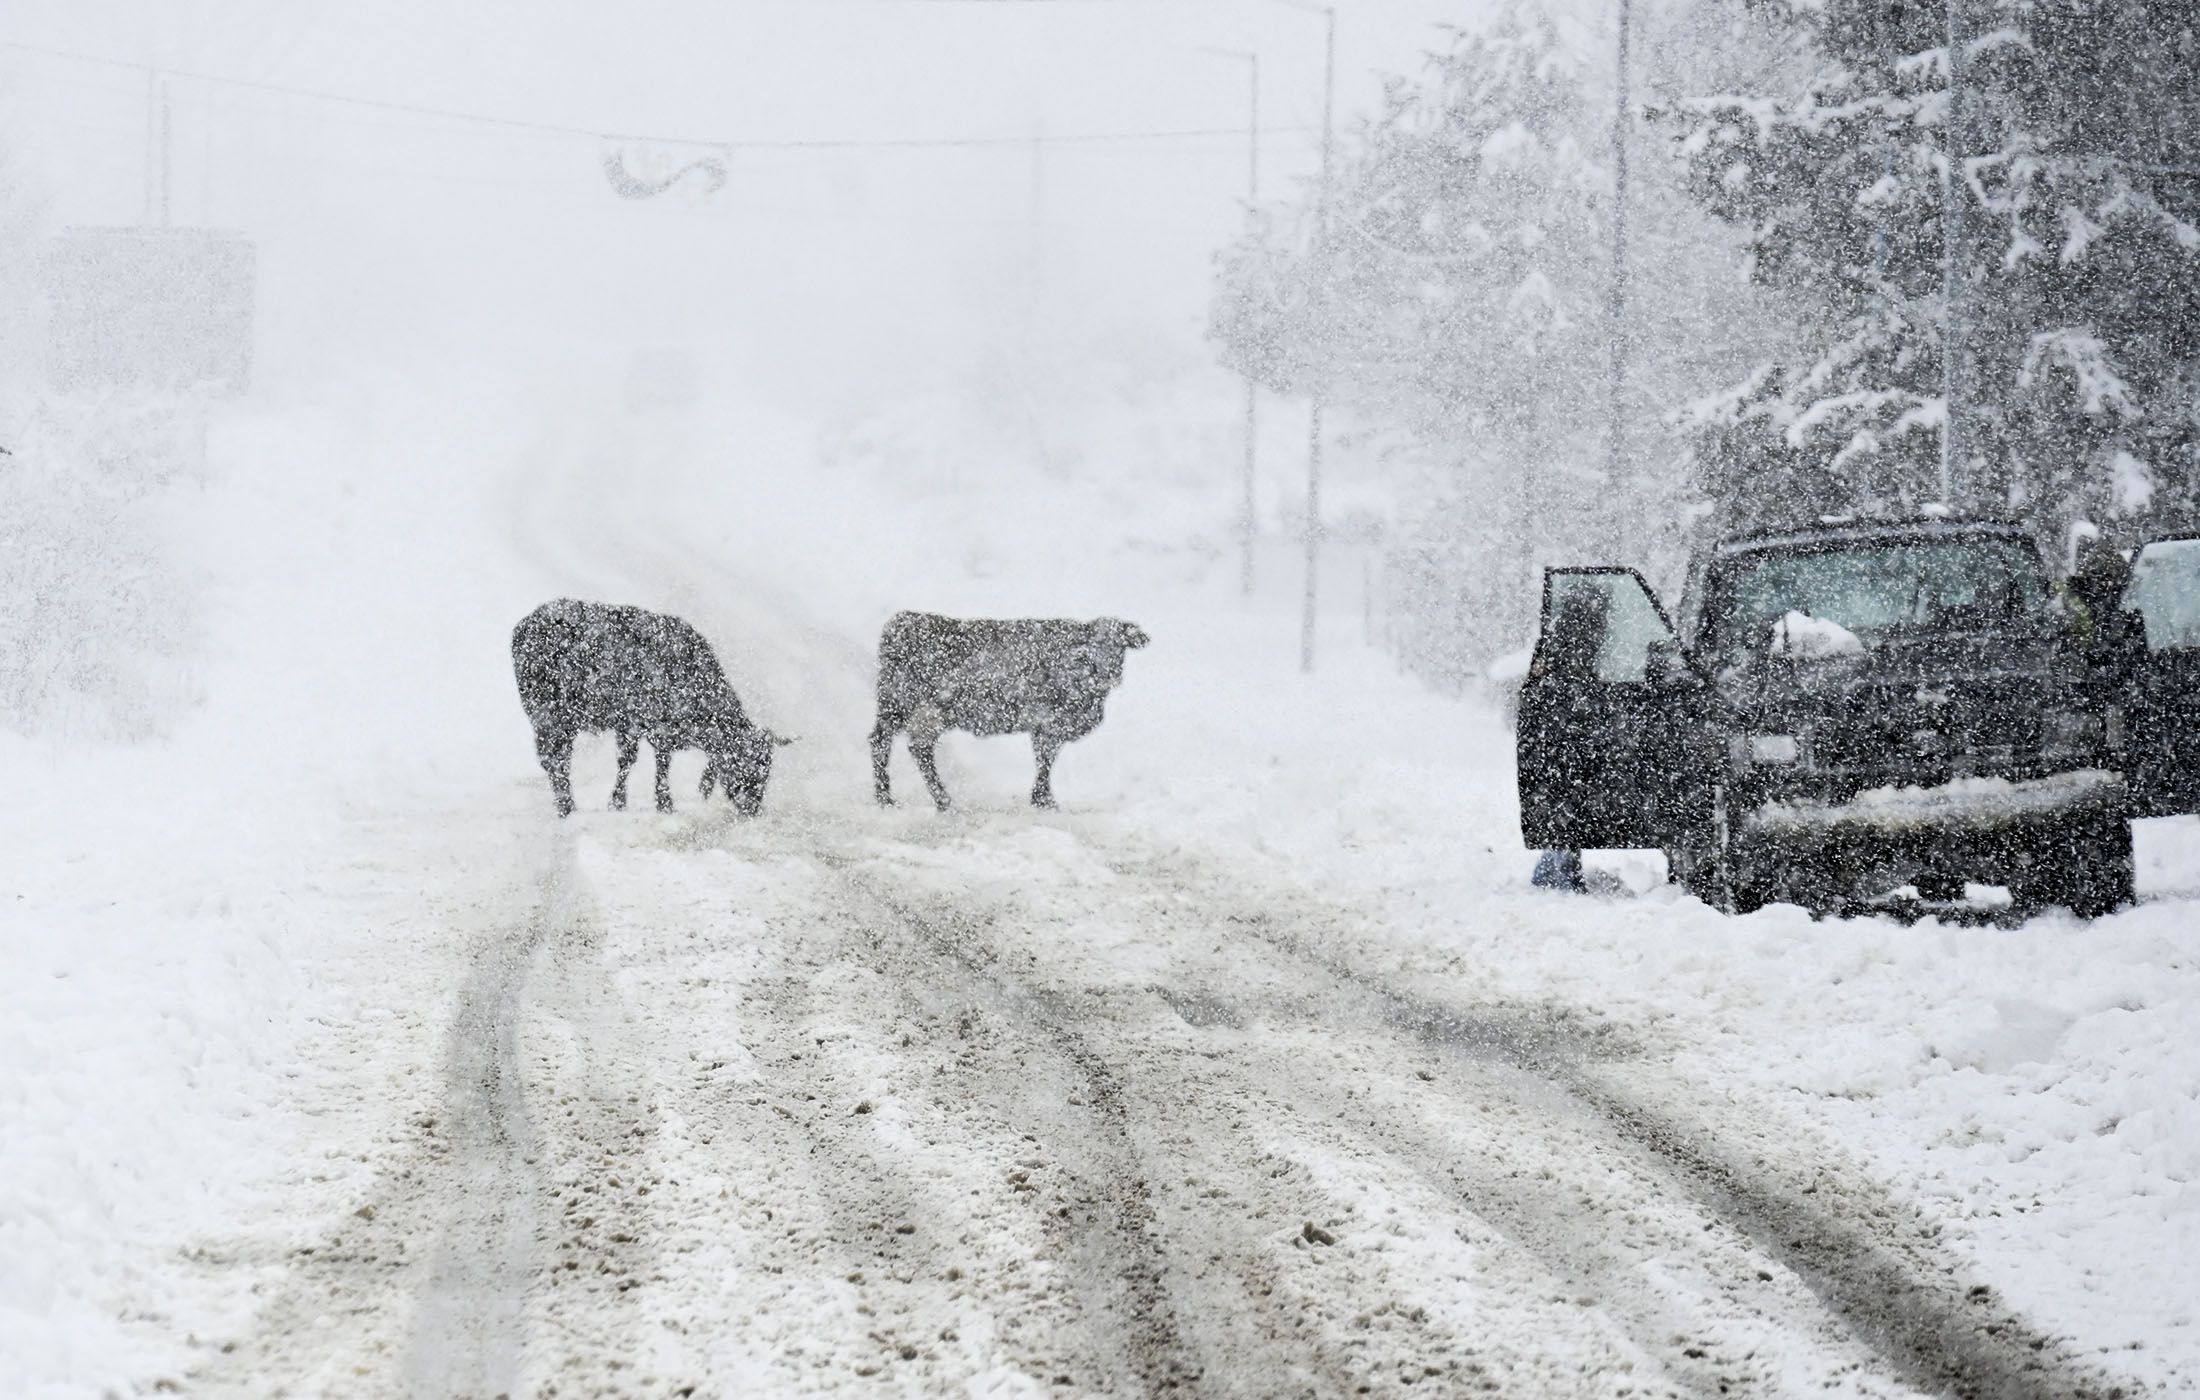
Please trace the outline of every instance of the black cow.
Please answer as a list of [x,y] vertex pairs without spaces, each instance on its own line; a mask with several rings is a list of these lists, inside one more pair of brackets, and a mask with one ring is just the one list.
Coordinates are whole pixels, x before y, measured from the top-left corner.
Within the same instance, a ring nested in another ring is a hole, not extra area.
[[1052,807],[1051,768],[1061,747],[1100,725],[1107,693],[1121,683],[1125,652],[1151,640],[1141,628],[1121,620],[964,620],[906,611],[889,620],[880,637],[877,722],[870,736],[876,800],[891,805],[889,766],[895,735],[903,731],[936,806],[944,811],[950,800],[936,770],[934,748],[940,734],[954,728],[982,736],[1030,732],[1038,769],[1031,797],[1034,806]]
[[787,741],[750,722],[707,641],[684,620],[634,607],[559,600],[541,605],[515,626],[512,637],[514,673],[522,704],[535,731],[537,754],[550,780],[560,816],[571,813],[570,758],[576,734],[611,730],[618,739],[618,774],[610,805],[623,810],[627,777],[644,739],[655,751],[655,800],[659,810],[672,810],[668,768],[675,749],[700,748],[738,810],[750,816],[760,810],[776,746]]

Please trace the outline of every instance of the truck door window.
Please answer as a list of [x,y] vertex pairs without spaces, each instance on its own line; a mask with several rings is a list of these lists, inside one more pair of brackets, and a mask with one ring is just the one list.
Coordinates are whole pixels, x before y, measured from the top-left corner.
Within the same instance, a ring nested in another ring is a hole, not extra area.
[[1620,572],[1558,573],[1552,576],[1548,623],[1538,656],[1549,670],[1561,676],[1572,674],[1610,684],[1640,683],[1647,677],[1652,645],[1673,635],[1655,603],[1635,574]]

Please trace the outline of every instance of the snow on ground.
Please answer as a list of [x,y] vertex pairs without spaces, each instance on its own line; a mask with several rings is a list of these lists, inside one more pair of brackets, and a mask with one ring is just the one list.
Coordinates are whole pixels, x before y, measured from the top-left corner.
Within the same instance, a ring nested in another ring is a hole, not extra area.
[[[1632,1366],[1648,1388],[1904,1393],[1757,1235],[1672,1184],[1677,1168],[1592,1109],[1624,1100],[1790,1171],[1823,1161],[1832,1199],[1913,1202],[1961,1263],[2042,1332],[2172,1391],[2200,1376],[2196,1005],[2200,822],[2146,824],[2139,908],[2089,926],[2054,915],[2014,928],[1713,914],[1661,884],[1655,856],[1594,858],[1595,896],[1532,892],[1513,823],[1508,736],[1484,708],[1424,693],[1363,646],[1355,569],[1340,560],[1315,675],[1299,674],[1288,551],[1262,558],[1263,594],[1245,603],[1225,554],[1230,494],[1170,451],[1035,478],[973,459],[951,493],[767,412],[621,417],[570,393],[460,406],[420,386],[381,384],[313,410],[261,408],[218,429],[212,484],[171,504],[209,580],[202,705],[160,746],[0,749],[17,789],[0,901],[0,1348],[26,1394],[134,1393],[167,1381],[221,1394],[456,1393],[470,1380],[706,1393],[895,1383],[926,1392],[1136,1391],[1205,1356],[1312,1387],[1482,1375],[1537,1393],[1611,1393]],[[580,754],[584,815],[558,829],[509,686],[506,629],[559,590],[670,608],[700,622],[764,722],[797,733],[759,823],[695,809],[693,756],[678,769],[676,815],[590,813],[610,779],[602,740]],[[1029,747],[950,736],[941,763],[959,811],[934,816],[900,756],[901,808],[868,806],[869,647],[887,613],[910,605],[960,613],[1126,615],[1150,631],[1102,728],[1062,756],[1059,817],[1028,812]],[[1519,1027],[1513,1058],[1481,1063],[1401,1025],[1399,997]]]

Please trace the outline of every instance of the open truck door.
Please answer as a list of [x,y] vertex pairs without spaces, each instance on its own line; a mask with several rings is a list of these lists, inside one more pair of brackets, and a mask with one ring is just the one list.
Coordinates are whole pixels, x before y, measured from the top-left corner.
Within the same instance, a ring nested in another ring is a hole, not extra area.
[[1659,848],[1673,845],[1684,816],[1682,793],[1694,744],[1689,742],[1682,719],[1705,696],[1683,667],[1675,632],[1654,594],[1636,571],[1619,567],[1549,568],[1545,575],[1540,631],[1520,699],[1516,754],[1522,836],[1529,848]]
[[2134,558],[2132,576],[2121,597],[2123,652],[2129,668],[2124,693],[2125,763],[2134,817],[2200,813],[2200,537],[2158,539],[2146,544]]

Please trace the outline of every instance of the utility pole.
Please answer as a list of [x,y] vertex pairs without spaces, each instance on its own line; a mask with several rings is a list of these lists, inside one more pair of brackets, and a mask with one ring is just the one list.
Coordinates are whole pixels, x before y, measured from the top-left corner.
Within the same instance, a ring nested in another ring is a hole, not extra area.
[[1025,299],[1025,332],[1027,367],[1036,354],[1042,292],[1043,216],[1044,120],[1035,125],[1029,143],[1026,274]]
[[213,134],[216,125],[215,110],[217,91],[213,84],[205,84],[204,89],[202,129],[201,224],[210,227],[215,224],[215,175]]
[[1628,303],[1629,286],[1628,251],[1628,182],[1630,0],[1618,0],[1616,101],[1611,140],[1615,182],[1608,308],[1610,347],[1607,441],[1607,494],[1614,512],[1625,513],[1629,474],[1626,463],[1625,396],[1629,352]]
[[[1328,373],[1328,350],[1325,345],[1317,351],[1314,390],[1309,419],[1309,447],[1305,531],[1305,576],[1301,643],[1302,672],[1311,672],[1314,666],[1319,556],[1322,533],[1320,495],[1323,438],[1322,429]],[[1325,6],[1325,56],[1321,169],[1315,233],[1314,285],[1317,313],[1314,324],[1321,328],[1324,318],[1319,312],[1327,300],[1330,207],[1332,196],[1334,85],[1335,73],[1335,8]]]
[[159,85],[159,224],[165,228],[171,225],[172,157],[172,108],[169,85],[165,79]]
[[[1258,385],[1250,370],[1245,376],[1245,433],[1241,512],[1241,592],[1250,598],[1254,590],[1254,557],[1257,534]],[[1259,54],[1249,52],[1248,181],[1248,206],[1257,209],[1259,194]]]
[[[1258,384],[1250,370],[1244,377],[1244,453],[1239,525],[1241,552],[1241,591],[1248,597],[1253,594],[1255,577],[1254,555],[1257,531],[1257,482]],[[1259,163],[1260,83],[1259,53],[1233,49],[1205,47],[1207,53],[1246,61],[1249,74],[1248,143],[1248,209],[1257,209],[1259,194]]]
[[143,196],[140,223],[144,225],[152,225],[156,206],[157,154],[159,143],[160,76],[158,69],[148,65]]
[[1968,258],[1968,193],[1965,160],[1969,144],[1966,40],[1961,0],[1946,0],[1948,98],[1944,139],[1946,174],[1943,212],[1944,390],[1944,424],[1938,486],[1941,503],[1953,508],[1968,505],[1974,410],[1970,380],[1971,280]]

